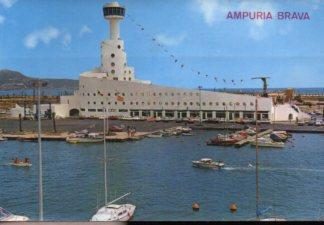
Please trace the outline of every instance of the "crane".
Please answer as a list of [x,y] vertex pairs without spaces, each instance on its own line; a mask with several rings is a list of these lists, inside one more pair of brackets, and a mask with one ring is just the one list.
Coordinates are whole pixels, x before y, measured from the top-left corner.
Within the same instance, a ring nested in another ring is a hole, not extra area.
[[268,96],[267,89],[268,85],[267,80],[268,79],[271,77],[267,77],[261,76],[263,77],[254,77],[251,79],[261,79],[263,82],[263,91],[262,95],[263,97],[267,97]]

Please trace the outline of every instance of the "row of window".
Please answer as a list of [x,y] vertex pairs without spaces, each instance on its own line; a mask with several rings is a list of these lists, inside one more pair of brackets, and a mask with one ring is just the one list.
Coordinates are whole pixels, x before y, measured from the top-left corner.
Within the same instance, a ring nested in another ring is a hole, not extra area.
[[[137,93],[136,91],[135,96],[145,96],[145,94],[144,92],[140,93]],[[161,96],[164,94],[160,93],[152,93],[153,96]],[[176,94],[174,93],[170,93],[169,92],[170,96],[174,96]],[[239,106],[241,104],[238,102],[234,103]],[[184,91],[183,96],[185,96],[188,94],[185,92]],[[189,96],[191,96],[194,94],[191,92],[190,91]],[[229,102],[229,105],[231,106],[234,104],[231,102]],[[252,106],[255,104],[252,102],[250,102],[250,105]],[[128,94],[131,96],[134,96],[134,94],[132,93]],[[179,96],[182,94],[180,93],[175,93]],[[168,93],[164,93],[165,96],[168,96]],[[246,104],[244,101],[243,106],[246,106]],[[93,96],[96,96],[96,93],[93,93]],[[122,96],[125,96],[125,93],[122,93]],[[196,93],[196,96],[199,96],[199,93]],[[111,96],[111,94],[109,93],[106,95]],[[114,80],[118,80],[118,78],[114,78]],[[83,96],[85,96],[85,93],[82,93]],[[90,96],[90,93],[87,93],[88,96]],[[223,105],[225,106],[226,105],[223,101]],[[150,96],[149,92],[147,95],[148,96]],[[115,96],[117,96],[117,93],[115,93]],[[125,80],[126,80],[125,76],[124,79]],[[84,84],[82,87],[84,88]],[[218,105],[217,101],[216,104],[217,105]],[[128,79],[131,80],[131,78]],[[209,104],[212,105],[212,103]]]
[[[183,105],[187,106],[188,105],[193,106],[194,104],[194,102],[188,102],[190,103],[184,102],[183,101]],[[170,105],[175,105],[175,104],[179,106],[182,103],[178,102],[170,102]],[[139,102],[132,102],[131,100],[130,105],[139,105]],[[213,106],[213,102],[209,102],[208,104],[209,106]],[[202,106],[206,106],[206,102],[202,102]],[[163,103],[158,101],[158,105],[163,105]],[[238,106],[241,104],[238,102],[236,102],[235,105]],[[198,106],[200,105],[199,102],[196,102],[195,105]],[[219,106],[219,102],[215,102],[215,105],[218,106]],[[157,102],[153,101],[152,104],[155,105],[157,104]],[[221,104],[224,106],[226,106],[226,103],[224,102]],[[231,102],[228,104],[231,106],[233,106],[233,103]],[[164,105],[169,105],[169,103],[167,102],[165,102]],[[145,102],[141,102],[141,105],[145,105]],[[151,102],[147,102],[147,105],[151,105]],[[118,103],[119,102],[115,101],[114,104],[117,105]],[[247,103],[243,102],[243,106],[246,106],[246,104]],[[253,102],[250,102],[250,105],[253,106]],[[101,101],[101,105],[105,104],[103,103],[105,102]],[[93,103],[95,106],[96,102],[96,101],[94,101]],[[108,102],[108,105],[111,105],[111,102]],[[123,105],[125,105],[125,102],[122,102]],[[88,101],[88,104],[90,104],[90,101]]]

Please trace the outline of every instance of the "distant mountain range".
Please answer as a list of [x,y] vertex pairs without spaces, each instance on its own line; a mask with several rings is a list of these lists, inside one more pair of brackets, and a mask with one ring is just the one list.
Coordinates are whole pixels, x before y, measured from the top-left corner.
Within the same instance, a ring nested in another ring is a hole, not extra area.
[[[36,80],[38,78],[29,77],[19,72],[5,69],[1,70],[0,71],[0,90],[9,90],[28,89],[33,88],[32,83],[32,82]],[[78,80],[68,79],[51,79],[43,78],[45,79],[41,79],[41,81],[47,82],[47,88],[52,88],[54,89],[59,88],[64,89],[62,88],[71,89],[77,89],[78,87]]]

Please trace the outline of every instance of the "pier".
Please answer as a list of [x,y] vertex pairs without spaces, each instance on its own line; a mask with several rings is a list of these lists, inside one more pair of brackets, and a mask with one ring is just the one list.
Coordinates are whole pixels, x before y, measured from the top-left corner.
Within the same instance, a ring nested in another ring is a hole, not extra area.
[[[256,136],[257,135],[252,135],[254,136],[248,136],[247,138],[240,141],[236,142],[234,146],[237,148],[241,147],[249,143],[254,140],[255,140]],[[258,134],[258,137],[262,137],[274,131],[272,129],[268,129],[268,130],[263,131]]]
[[[128,132],[117,132],[112,135],[106,135],[106,141],[111,142],[115,142],[134,141],[139,140],[146,136],[149,132],[136,132],[134,136],[129,137],[127,133]],[[32,141],[37,141],[38,137],[37,133],[27,133],[23,134],[1,134],[1,136],[10,140],[29,141],[34,142]],[[64,132],[60,133],[43,133],[41,136],[42,140],[47,141],[63,141],[67,140],[65,139],[71,134],[67,132]]]

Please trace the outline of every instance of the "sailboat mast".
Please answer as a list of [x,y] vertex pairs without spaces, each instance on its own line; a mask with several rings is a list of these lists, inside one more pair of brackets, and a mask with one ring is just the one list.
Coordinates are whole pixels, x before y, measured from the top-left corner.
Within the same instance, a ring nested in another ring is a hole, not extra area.
[[37,85],[38,91],[38,144],[39,162],[39,221],[43,221],[43,193],[42,176],[42,157],[41,138],[41,95],[40,91],[41,85],[41,81],[38,81]]
[[256,217],[258,221],[259,219],[259,176],[258,171],[259,167],[258,150],[258,116],[258,100],[256,97],[255,104],[256,122],[256,133],[255,137],[256,149]]
[[105,204],[106,206],[108,201],[107,192],[107,161],[107,154],[106,137],[106,120],[107,112],[106,108],[104,108],[104,112],[103,127],[103,134],[104,150],[104,186],[105,200]]

